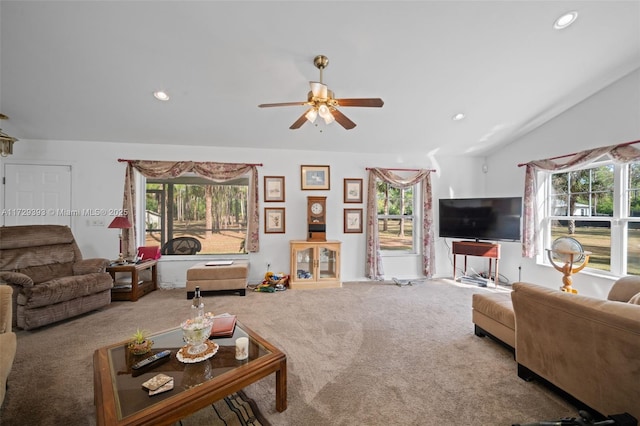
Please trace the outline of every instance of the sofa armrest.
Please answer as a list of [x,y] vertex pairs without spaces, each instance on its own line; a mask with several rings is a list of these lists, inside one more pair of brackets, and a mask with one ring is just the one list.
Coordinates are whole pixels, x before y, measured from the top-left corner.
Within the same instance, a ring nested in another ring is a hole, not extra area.
[[625,302],[629,302],[632,297],[640,292],[640,276],[627,276],[619,279],[614,283],[610,290],[608,294],[607,299],[613,301]]
[[2,280],[9,284],[25,288],[34,286],[33,280],[28,276],[24,274],[16,272],[6,271],[0,271],[0,280]]
[[106,269],[109,264],[109,260],[101,258],[94,258],[90,259],[84,259],[77,262],[73,264],[73,275],[84,275],[93,273],[97,273],[106,272]]

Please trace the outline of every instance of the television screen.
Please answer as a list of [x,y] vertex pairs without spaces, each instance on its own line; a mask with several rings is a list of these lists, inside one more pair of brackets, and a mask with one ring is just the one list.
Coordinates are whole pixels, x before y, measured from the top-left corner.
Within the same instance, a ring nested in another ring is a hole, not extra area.
[[476,198],[454,199],[439,199],[439,233],[440,237],[483,240],[521,241],[522,197],[504,197],[502,198]]

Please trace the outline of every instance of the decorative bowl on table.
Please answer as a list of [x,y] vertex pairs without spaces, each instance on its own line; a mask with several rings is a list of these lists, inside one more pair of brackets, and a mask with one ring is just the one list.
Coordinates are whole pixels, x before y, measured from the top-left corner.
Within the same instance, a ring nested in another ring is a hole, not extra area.
[[213,325],[213,318],[205,317],[198,317],[194,319],[189,319],[180,324],[183,334],[183,339],[187,345],[186,352],[191,355],[195,355],[204,352],[208,349],[206,342],[210,335]]

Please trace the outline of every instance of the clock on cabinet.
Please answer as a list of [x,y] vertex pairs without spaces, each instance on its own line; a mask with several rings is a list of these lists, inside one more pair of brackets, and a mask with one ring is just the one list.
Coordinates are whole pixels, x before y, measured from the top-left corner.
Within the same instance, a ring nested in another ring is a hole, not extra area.
[[310,196],[309,195],[307,205],[307,226],[308,228],[307,241],[326,241],[326,197]]

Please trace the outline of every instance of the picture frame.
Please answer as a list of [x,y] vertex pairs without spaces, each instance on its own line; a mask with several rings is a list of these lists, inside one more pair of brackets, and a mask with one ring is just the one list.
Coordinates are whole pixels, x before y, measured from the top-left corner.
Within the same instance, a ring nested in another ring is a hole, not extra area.
[[285,233],[285,208],[268,208],[264,207],[264,230],[265,234],[278,233]]
[[264,176],[264,202],[285,202],[285,176]]
[[363,187],[363,179],[359,178],[344,178],[344,203],[362,203],[363,201],[362,191]]
[[358,208],[356,209],[344,209],[344,233],[363,233],[363,208]]
[[330,190],[330,165],[301,165],[301,190]]

